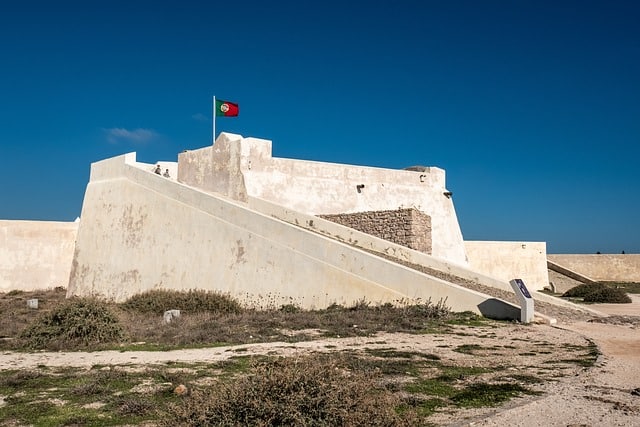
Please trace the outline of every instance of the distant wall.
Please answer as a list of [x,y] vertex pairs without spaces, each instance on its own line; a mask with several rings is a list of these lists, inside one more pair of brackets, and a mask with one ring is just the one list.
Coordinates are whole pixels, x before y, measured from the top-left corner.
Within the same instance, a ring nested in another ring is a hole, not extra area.
[[540,290],[549,284],[546,254],[546,242],[510,242],[488,241],[465,241],[465,246],[467,253],[470,268],[505,281],[509,281],[515,278],[521,278],[531,290]]
[[224,133],[218,137],[214,146],[179,154],[179,182],[245,202],[251,197],[267,200],[298,211],[313,215],[339,214],[414,208],[431,217],[432,254],[438,258],[466,265],[465,249],[452,198],[445,186],[445,171],[435,167],[423,168],[419,171],[396,170],[271,157],[271,141]]
[[77,222],[16,221],[15,221],[0,220],[0,292],[5,292],[13,290],[21,290],[26,291],[51,288],[58,286],[67,287],[69,278],[78,226]]
[[548,254],[549,260],[569,269],[577,272],[597,281],[609,281],[640,282],[640,254]]
[[351,228],[427,254],[431,254],[431,222],[429,216],[415,209],[401,209],[389,211],[372,211],[348,214],[328,215],[318,215],[320,217]]

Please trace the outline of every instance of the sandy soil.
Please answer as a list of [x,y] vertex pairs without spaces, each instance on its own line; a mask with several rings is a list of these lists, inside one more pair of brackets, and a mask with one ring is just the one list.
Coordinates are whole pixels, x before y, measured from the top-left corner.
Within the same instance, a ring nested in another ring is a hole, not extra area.
[[[439,413],[430,420],[440,425],[467,426],[640,426],[640,396],[631,393],[640,386],[640,296],[633,296],[634,303],[624,305],[603,304],[591,306],[612,316],[606,318],[574,321],[565,320],[554,326],[513,324],[507,327],[457,327],[455,334],[439,335],[380,334],[374,337],[337,338],[291,344],[283,342],[164,352],[124,352],[112,351],[81,353],[61,353],[39,352],[29,354],[8,352],[0,354],[0,370],[13,369],[35,369],[38,365],[88,368],[96,364],[133,365],[164,363],[169,361],[192,362],[210,362],[223,360],[233,356],[255,354],[284,355],[288,356],[315,351],[357,350],[379,348],[418,351],[437,355],[445,362],[463,366],[507,366],[505,375],[512,373],[532,375],[552,380],[537,386],[542,395],[517,398],[500,407]],[[594,341],[602,353],[594,367],[586,368],[558,362],[575,356],[576,346],[586,346]],[[466,344],[473,344],[481,346],[471,354],[460,353],[454,349]]]
[[458,425],[489,426],[530,426],[534,425],[555,426],[640,426],[640,316],[640,296],[632,294],[633,304],[597,304],[590,307],[608,314],[609,318],[559,324],[556,328],[572,331],[595,342],[602,353],[596,366],[578,375],[548,385],[545,395],[538,399],[526,400],[516,406],[502,408],[497,414],[475,422],[463,423]]

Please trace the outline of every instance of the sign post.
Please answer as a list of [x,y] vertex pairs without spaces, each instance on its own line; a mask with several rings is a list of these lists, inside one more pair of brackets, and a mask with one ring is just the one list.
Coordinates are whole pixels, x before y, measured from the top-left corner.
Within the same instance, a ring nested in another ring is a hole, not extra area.
[[520,304],[521,308],[521,312],[520,321],[523,323],[531,323],[534,319],[534,301],[531,295],[526,287],[524,283],[521,279],[512,279],[510,283],[513,289]]

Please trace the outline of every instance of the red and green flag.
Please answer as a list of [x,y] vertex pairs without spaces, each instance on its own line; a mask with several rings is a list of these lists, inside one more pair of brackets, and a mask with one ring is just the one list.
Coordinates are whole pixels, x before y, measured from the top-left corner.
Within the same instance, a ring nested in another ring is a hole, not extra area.
[[238,104],[227,101],[219,100],[215,100],[215,116],[236,117],[239,113],[239,108]]

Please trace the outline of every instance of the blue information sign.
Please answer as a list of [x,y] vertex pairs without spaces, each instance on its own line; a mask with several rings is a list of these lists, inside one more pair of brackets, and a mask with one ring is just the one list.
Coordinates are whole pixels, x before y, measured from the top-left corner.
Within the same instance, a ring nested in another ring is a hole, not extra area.
[[525,298],[532,298],[531,295],[526,287],[524,283],[521,279],[514,279],[520,290]]

